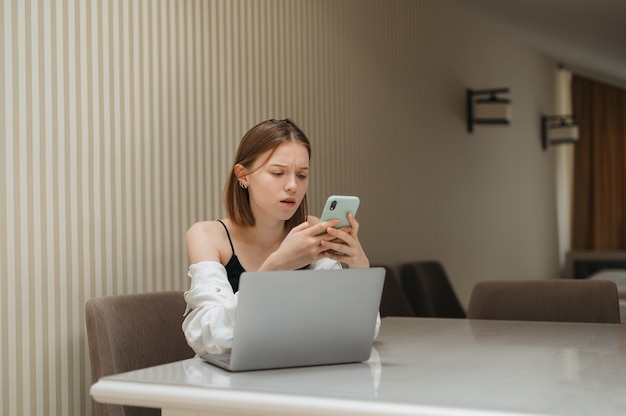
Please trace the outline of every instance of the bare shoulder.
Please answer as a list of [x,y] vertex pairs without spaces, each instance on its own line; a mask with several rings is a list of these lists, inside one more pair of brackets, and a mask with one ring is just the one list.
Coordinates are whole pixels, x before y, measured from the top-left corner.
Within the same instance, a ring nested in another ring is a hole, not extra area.
[[216,233],[219,229],[223,230],[223,226],[217,221],[200,221],[193,224],[187,231],[187,237],[201,237],[206,235],[210,235]]
[[186,237],[187,248],[189,259],[191,264],[197,263],[201,261],[216,261],[221,262],[222,253],[224,250],[224,244],[228,245],[226,234],[223,225],[216,221],[201,221],[195,223],[187,230]]

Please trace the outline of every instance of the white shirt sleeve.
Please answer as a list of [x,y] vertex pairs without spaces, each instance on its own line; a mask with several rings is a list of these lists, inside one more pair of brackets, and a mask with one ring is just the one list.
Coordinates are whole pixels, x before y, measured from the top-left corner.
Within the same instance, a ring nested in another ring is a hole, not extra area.
[[310,264],[308,268],[310,270],[338,270],[342,269],[342,264],[334,260],[326,258],[321,259],[316,261]]
[[238,296],[234,293],[228,280],[225,268],[219,262],[209,261],[199,262],[189,267],[188,275],[191,279],[191,287],[184,295],[189,313],[185,317],[182,326],[186,339],[191,348],[199,355],[224,353],[230,350],[232,342],[235,312],[237,305]]

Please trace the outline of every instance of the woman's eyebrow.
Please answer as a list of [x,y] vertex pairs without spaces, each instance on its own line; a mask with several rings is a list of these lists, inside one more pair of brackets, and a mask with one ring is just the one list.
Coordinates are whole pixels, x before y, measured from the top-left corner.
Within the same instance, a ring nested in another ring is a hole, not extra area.
[[[268,166],[273,167],[287,168],[288,166],[288,165],[277,163],[273,163]],[[309,170],[309,166],[303,166],[296,169],[303,170]]]

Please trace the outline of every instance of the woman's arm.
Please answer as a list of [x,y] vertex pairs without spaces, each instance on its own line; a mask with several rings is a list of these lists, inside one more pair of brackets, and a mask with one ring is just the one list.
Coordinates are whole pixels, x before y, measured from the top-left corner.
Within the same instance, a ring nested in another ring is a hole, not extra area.
[[211,261],[206,261],[194,264],[189,267],[188,275],[191,279],[191,288],[184,295],[187,306],[188,313],[183,321],[182,328],[188,343],[193,350],[200,356],[211,354],[224,353],[231,349],[232,343],[235,311],[237,306],[238,295],[234,294],[228,280],[224,266],[217,262]]

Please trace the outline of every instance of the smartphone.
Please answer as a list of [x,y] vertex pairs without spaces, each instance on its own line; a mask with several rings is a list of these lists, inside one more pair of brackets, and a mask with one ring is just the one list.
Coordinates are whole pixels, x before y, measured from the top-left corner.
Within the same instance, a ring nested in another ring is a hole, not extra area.
[[350,225],[347,218],[347,214],[351,213],[356,216],[360,201],[358,197],[354,196],[331,195],[326,202],[324,208],[320,217],[320,221],[324,221],[332,219],[340,219],[341,223],[334,228],[342,228]]

